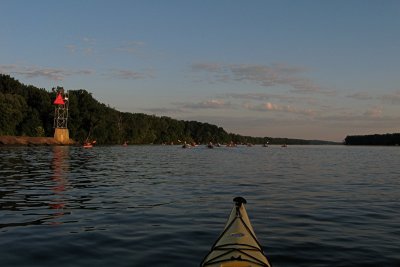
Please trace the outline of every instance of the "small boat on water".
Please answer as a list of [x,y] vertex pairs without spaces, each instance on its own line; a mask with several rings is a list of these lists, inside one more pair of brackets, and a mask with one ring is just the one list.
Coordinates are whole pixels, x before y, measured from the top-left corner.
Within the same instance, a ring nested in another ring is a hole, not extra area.
[[237,147],[237,144],[232,142],[232,141],[225,146],[227,147]]
[[214,148],[214,146],[212,142],[210,142],[207,144],[207,148]]
[[90,142],[89,141],[85,141],[84,145],[83,143],[83,148],[91,148],[96,144],[96,140]]
[[224,230],[212,247],[210,251],[201,263],[201,267],[271,267],[269,262],[262,249],[262,247],[256,237],[245,208],[246,200],[240,196],[233,199],[235,203]]
[[191,148],[191,145],[186,143],[185,141],[184,144],[183,143],[182,148]]

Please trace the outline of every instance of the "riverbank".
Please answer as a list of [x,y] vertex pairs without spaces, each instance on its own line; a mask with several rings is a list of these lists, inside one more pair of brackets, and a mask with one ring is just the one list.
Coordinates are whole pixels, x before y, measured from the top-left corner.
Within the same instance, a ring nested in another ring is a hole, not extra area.
[[71,138],[69,144],[64,144],[56,140],[52,137],[39,137],[17,136],[0,136],[0,146],[12,145],[21,146],[38,146],[65,145],[74,145],[75,143]]

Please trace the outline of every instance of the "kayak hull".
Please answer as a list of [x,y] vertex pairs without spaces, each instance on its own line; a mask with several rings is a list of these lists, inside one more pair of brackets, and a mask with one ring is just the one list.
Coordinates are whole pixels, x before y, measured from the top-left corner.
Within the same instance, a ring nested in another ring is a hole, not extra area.
[[205,267],[256,267],[260,266],[267,267],[271,266],[267,258],[263,252],[261,244],[258,242],[248,216],[244,204],[247,202],[241,197],[233,199],[236,203],[231,212],[223,232],[219,237],[213,246],[209,254],[204,259],[200,266]]

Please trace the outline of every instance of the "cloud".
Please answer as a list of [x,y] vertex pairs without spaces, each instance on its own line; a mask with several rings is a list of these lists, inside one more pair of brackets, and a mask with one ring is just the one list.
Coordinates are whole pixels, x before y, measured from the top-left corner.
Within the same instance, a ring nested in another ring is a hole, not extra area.
[[376,95],[377,96],[373,96],[366,92],[360,92],[349,95],[347,95],[347,97],[359,100],[372,100],[376,99],[377,100],[381,100],[383,103],[395,105],[399,105],[400,103],[400,90],[398,90],[391,93]]
[[370,94],[366,92],[356,92],[358,93],[354,93],[350,95],[347,95],[347,97],[359,100],[369,100],[375,98],[371,96],[370,95]]
[[89,75],[95,72],[91,70],[80,70],[72,71],[59,68],[47,68],[35,66],[29,66],[7,65],[0,65],[0,72],[5,73],[16,75],[20,75],[27,78],[38,78],[42,77],[54,81],[60,81],[64,80],[66,76],[79,75]]
[[289,105],[282,105],[269,102],[267,102],[260,105],[245,104],[242,106],[246,109],[254,111],[260,111],[265,112],[269,111],[276,112],[284,112],[288,113],[299,114],[309,116],[315,116],[316,114],[317,113],[313,110],[309,109],[301,109],[293,107]]
[[380,118],[382,117],[382,113],[383,113],[381,108],[379,107],[374,107],[365,111],[363,115],[368,118],[370,118],[375,119]]
[[81,70],[73,72],[76,74],[83,75],[90,75],[95,73],[95,71],[91,70]]
[[149,70],[142,72],[135,71],[131,70],[117,69],[110,69],[111,73],[108,75],[115,77],[115,78],[126,79],[140,79],[153,78],[154,76],[153,72],[150,70]]
[[17,68],[18,66],[14,64],[7,64],[9,65],[4,64],[2,65],[0,65],[0,73],[8,73],[12,71],[12,70]]
[[192,70],[195,71],[201,71],[218,72],[222,72],[223,70],[222,65],[215,63],[193,63],[191,66]]
[[236,99],[252,100],[265,101],[273,99],[276,99],[281,101],[292,102],[296,101],[297,102],[300,100],[306,101],[308,102],[312,100],[308,97],[296,96],[290,96],[281,94],[263,93],[228,93],[221,96]]
[[380,123],[386,123],[391,122],[392,124],[399,121],[399,117],[385,115],[381,107],[372,107],[367,109],[363,112],[345,111],[340,112],[335,114],[323,116],[319,116],[318,119],[322,121],[337,122],[345,122],[349,124],[350,127],[352,124],[367,123],[369,124],[373,123],[373,125]]
[[74,54],[81,53],[87,56],[90,56],[95,53],[95,48],[94,48],[96,44],[96,40],[92,38],[87,37],[83,37],[77,43],[71,43],[64,46],[68,51],[70,54]]
[[84,43],[91,44],[91,45],[96,43],[96,39],[88,37],[83,37],[82,40]]
[[145,46],[145,43],[141,41],[130,41],[132,42],[128,42],[116,48],[117,51],[130,53],[133,54],[138,53],[141,48]]
[[226,102],[222,100],[216,99],[212,99],[206,101],[195,103],[174,103],[177,105],[181,107],[181,108],[190,109],[221,109],[228,108],[232,107],[232,104],[230,102]]
[[242,64],[237,65],[230,65],[229,68],[233,75],[234,80],[241,81],[254,81],[264,86],[271,86],[279,84],[286,83],[289,77],[288,74],[293,72],[292,71],[288,73],[285,69],[281,69],[280,67],[260,65]]
[[181,102],[171,103],[177,107],[173,108],[154,108],[142,109],[144,110],[152,113],[164,115],[162,114],[169,114],[173,113],[176,114],[180,113],[181,114],[190,112],[191,110],[210,109],[222,109],[231,108],[233,104],[217,99],[210,99],[212,100],[208,100],[201,102],[194,103],[192,102]]
[[69,53],[73,54],[77,52],[77,46],[72,44],[68,44],[70,45],[65,45],[65,47],[69,52]]
[[197,72],[203,72],[211,74],[211,81],[225,81],[252,82],[258,84],[264,87],[281,86],[288,86],[292,88],[291,92],[300,93],[317,93],[332,94],[333,92],[322,88],[310,79],[297,76],[305,71],[306,68],[290,66],[283,64],[262,65],[252,64],[230,64],[206,63],[193,63],[191,66],[192,71]]
[[400,90],[398,90],[394,92],[389,94],[385,94],[380,97],[380,99],[386,103],[387,103],[391,104],[396,105],[400,104]]

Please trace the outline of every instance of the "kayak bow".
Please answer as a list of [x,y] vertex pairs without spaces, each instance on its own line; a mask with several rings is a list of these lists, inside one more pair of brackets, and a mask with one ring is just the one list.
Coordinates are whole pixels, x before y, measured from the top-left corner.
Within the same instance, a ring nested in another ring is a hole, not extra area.
[[201,263],[201,267],[254,267],[258,266],[267,267],[271,267],[271,266],[266,256],[264,255],[261,244],[258,242],[244,206],[247,203],[245,199],[241,197],[234,198],[235,205],[232,210],[223,232],[219,237],[208,254]]

